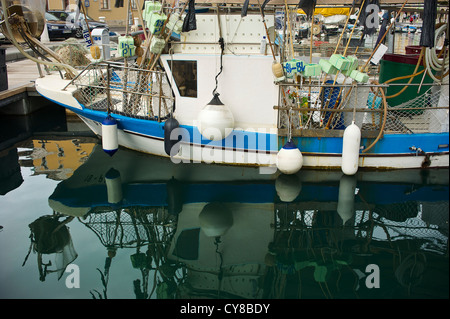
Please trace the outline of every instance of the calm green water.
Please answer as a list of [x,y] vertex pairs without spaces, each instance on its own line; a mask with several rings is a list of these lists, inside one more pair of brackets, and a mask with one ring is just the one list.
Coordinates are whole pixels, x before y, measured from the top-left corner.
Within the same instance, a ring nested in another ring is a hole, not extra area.
[[0,298],[59,298],[147,298],[154,299],[177,298],[314,299],[415,298],[449,298],[448,220],[449,216],[448,170],[385,172],[359,172],[355,178],[342,176],[340,172],[301,171],[295,177],[260,175],[257,169],[194,164],[173,164],[168,160],[121,149],[111,158],[105,154],[94,137],[31,137],[2,153],[2,165],[0,207]]

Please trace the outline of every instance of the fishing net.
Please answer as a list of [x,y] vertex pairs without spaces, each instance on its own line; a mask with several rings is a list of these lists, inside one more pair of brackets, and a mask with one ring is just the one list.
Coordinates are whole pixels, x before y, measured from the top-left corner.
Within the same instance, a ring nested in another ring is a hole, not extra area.
[[[362,130],[371,131],[375,131],[380,129],[382,124],[382,119],[381,98],[372,93],[368,86],[360,87],[340,87],[329,81],[322,87],[321,80],[312,83],[311,88],[304,88],[288,87],[285,94],[286,98],[284,101],[286,106],[294,109],[289,112],[285,110],[280,111],[280,119],[279,128],[287,128],[289,121],[294,129],[337,130],[343,130],[354,121]],[[305,108],[304,112],[301,108]]]
[[432,87],[423,94],[409,101],[407,101],[395,107],[388,108],[387,120],[385,130],[391,132],[406,133],[425,133],[429,132],[434,133],[445,132],[449,131],[449,116],[448,112],[449,98],[448,94],[440,94],[445,90],[445,86],[440,87]]
[[97,110],[109,111],[113,113],[135,118],[154,120],[161,120],[167,117],[173,109],[174,105],[174,101],[170,85],[164,73],[160,71],[152,71],[130,67],[126,67],[121,63],[97,63],[90,65],[80,73],[80,74],[72,83],[79,89],[74,95],[76,99],[88,109]]
[[290,123],[292,129],[296,130],[309,129],[324,130],[328,129],[343,130],[354,120],[362,132],[378,132],[384,126],[384,131],[391,134],[404,133],[449,132],[449,119],[448,108],[449,102],[447,86],[439,86],[431,87],[423,94],[396,106],[390,106],[388,100],[386,120],[384,120],[384,106],[381,96],[372,90],[368,86],[340,88],[332,85],[323,87],[318,81],[316,86],[312,85],[311,90],[307,88],[286,87],[285,92],[286,99],[281,104],[292,110],[280,109],[279,114],[279,129],[287,129]]
[[74,67],[87,66],[91,62],[89,58],[85,55],[89,53],[89,52],[83,44],[79,44],[76,39],[71,38],[67,40],[60,46],[56,49],[56,53],[60,56],[64,63],[68,64]]

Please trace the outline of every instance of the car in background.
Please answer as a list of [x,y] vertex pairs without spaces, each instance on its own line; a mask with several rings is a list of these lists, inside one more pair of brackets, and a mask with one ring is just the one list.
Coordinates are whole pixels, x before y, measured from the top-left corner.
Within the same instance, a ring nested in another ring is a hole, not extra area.
[[63,10],[48,10],[47,12],[56,16],[59,20],[66,21],[67,15],[68,17],[69,12],[67,12]]
[[[75,37],[82,38],[83,36],[81,20],[85,18],[84,13],[79,13],[77,21],[75,21],[76,15],[76,11],[68,12],[61,10],[49,10],[48,12],[54,15],[60,19],[67,22],[72,25],[75,31]],[[89,26],[90,31],[96,28],[105,28],[109,29],[108,24],[95,20],[87,15],[87,22]]]
[[49,38],[51,40],[60,39],[62,38],[67,39],[71,37],[75,36],[76,33],[74,28],[69,24],[67,24],[65,20],[61,20],[53,14],[47,12],[46,11],[45,16],[47,27]]

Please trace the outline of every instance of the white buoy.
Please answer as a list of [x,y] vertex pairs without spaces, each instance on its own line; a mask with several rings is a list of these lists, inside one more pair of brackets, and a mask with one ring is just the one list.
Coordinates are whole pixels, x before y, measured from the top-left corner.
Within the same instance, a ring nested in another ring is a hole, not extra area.
[[105,180],[107,191],[107,193],[108,203],[112,204],[116,204],[123,200],[122,183],[120,173],[120,172],[113,168],[110,168],[106,174],[105,175]]
[[349,220],[351,219],[355,212],[354,208],[354,204],[356,185],[356,176],[343,175],[340,180],[338,200],[337,211],[343,222],[343,226]]
[[287,174],[294,174],[298,172],[301,168],[303,164],[303,159],[302,154],[298,147],[294,143],[292,140],[289,140],[279,151],[276,158],[276,166],[282,173]]
[[341,168],[343,173],[347,175],[353,175],[357,172],[358,168],[359,156],[361,136],[361,132],[358,126],[352,120],[352,124],[347,127],[344,132],[343,138],[342,157],[342,161]]
[[102,145],[103,149],[107,154],[111,156],[115,154],[115,153],[118,149],[118,135],[117,124],[116,120],[109,115],[108,115],[102,123]]
[[199,215],[199,223],[201,228],[207,237],[218,237],[224,235],[233,224],[233,217],[232,212],[228,209],[221,203],[214,202],[206,204]]
[[198,128],[202,136],[210,140],[216,141],[221,140],[225,138],[233,131],[234,125],[234,117],[230,109],[220,101],[217,93],[213,98],[200,112],[198,116]]
[[291,174],[293,175],[280,174],[277,178],[275,182],[275,188],[278,195],[281,201],[286,202],[291,202],[295,200],[301,192],[302,186],[301,182],[296,174]]

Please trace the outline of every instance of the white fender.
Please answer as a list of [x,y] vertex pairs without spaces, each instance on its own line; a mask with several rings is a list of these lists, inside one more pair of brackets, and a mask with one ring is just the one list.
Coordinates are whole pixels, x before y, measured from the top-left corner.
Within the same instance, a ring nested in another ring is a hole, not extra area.
[[353,175],[357,172],[358,168],[359,156],[361,136],[361,132],[358,126],[352,120],[352,124],[345,129],[343,137],[342,157],[342,161],[341,168],[343,173],[347,175]]
[[292,140],[290,140],[281,148],[277,154],[276,161],[276,166],[282,173],[287,174],[294,174],[298,172],[301,168],[303,164],[303,159],[302,154],[298,147],[294,144]]
[[118,149],[118,133],[117,124],[116,120],[109,115],[108,115],[102,123],[102,146],[104,151],[111,156],[115,154],[115,153]]

